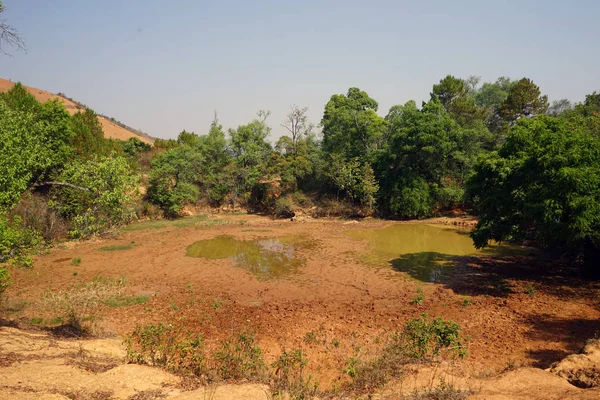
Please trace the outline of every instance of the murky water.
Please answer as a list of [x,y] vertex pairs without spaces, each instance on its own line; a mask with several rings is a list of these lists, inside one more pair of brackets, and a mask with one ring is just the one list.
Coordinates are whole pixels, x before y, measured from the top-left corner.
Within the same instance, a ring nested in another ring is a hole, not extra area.
[[223,235],[212,239],[199,241],[189,246],[186,252],[186,256],[214,259],[230,259],[235,266],[245,268],[259,279],[270,279],[282,277],[293,273],[304,263],[303,259],[297,257],[296,253],[298,249],[312,246],[312,242],[300,237],[285,237],[269,238],[251,241],[239,240],[227,235]]
[[355,238],[367,240],[372,252],[365,255],[361,255],[360,260],[368,264],[387,265],[398,271],[405,272],[414,278],[424,281],[434,282],[442,280],[450,276],[459,257],[481,254],[503,255],[520,254],[527,253],[526,249],[515,246],[494,245],[482,250],[477,250],[474,246],[468,232],[444,226],[420,224],[397,224],[381,229],[370,229],[349,231],[348,235]]

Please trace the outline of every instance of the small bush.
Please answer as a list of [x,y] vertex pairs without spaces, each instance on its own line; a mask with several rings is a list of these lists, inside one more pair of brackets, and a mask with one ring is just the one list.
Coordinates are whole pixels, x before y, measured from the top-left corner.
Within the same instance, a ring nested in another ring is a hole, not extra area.
[[10,277],[10,276],[6,267],[4,266],[0,266],[0,295],[8,288],[11,282]]
[[261,379],[264,375],[265,366],[262,357],[262,350],[255,343],[255,338],[254,333],[244,332],[233,336],[225,340],[221,344],[221,349],[214,353],[214,359],[219,376],[223,379],[232,379],[236,380],[243,379],[248,379],[252,380]]
[[279,358],[271,366],[274,370],[274,380],[271,386],[273,396],[282,398],[286,395],[293,399],[308,399],[312,398],[316,395],[318,388],[318,384],[310,375],[305,378],[303,374],[304,368],[308,362],[301,350],[296,350],[289,352],[283,350]]
[[206,362],[203,339],[202,335],[192,333],[184,329],[184,324],[158,324],[141,327],[137,327],[125,340],[128,362],[161,367],[173,372],[190,375],[201,376],[206,372]]
[[27,255],[27,251],[40,245],[40,239],[36,232],[23,226],[22,220],[18,215],[10,219],[4,215],[0,214],[0,263],[9,261],[13,261],[23,266],[32,266],[32,259]]
[[81,263],[81,258],[79,257],[74,257],[71,262],[71,265],[74,266],[79,266]]
[[294,201],[291,197],[285,196],[287,197],[279,198],[275,202],[273,213],[276,217],[285,218],[290,218],[295,216],[295,212],[297,207]]
[[460,327],[456,322],[449,320],[445,320],[440,317],[433,319],[429,319],[427,315],[423,314],[421,318],[415,318],[408,321],[399,339],[406,345],[406,349],[409,355],[416,358],[425,358],[433,355],[438,356],[442,350],[448,350],[452,356],[464,357],[466,353],[460,333]]

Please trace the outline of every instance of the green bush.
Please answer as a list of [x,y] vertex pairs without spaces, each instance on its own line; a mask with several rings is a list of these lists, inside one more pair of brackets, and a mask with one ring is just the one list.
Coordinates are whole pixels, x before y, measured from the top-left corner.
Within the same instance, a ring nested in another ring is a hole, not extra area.
[[41,241],[37,233],[28,228],[23,228],[21,218],[16,216],[11,219],[4,215],[0,214],[0,263],[10,261],[14,261],[24,266],[32,266],[32,259],[27,255],[27,251],[38,246]]
[[0,266],[0,296],[7,289],[11,282],[10,278],[10,274],[5,266]]
[[126,346],[128,362],[161,367],[173,372],[199,376],[206,372],[206,363],[203,336],[184,330],[184,324],[161,324],[138,327],[124,340]]
[[277,199],[275,202],[273,213],[276,217],[285,218],[290,218],[295,216],[295,212],[297,208],[296,204],[291,196],[287,196]]
[[319,385],[311,376],[305,377],[303,373],[304,368],[308,362],[302,351],[297,349],[291,352],[283,351],[279,358],[271,366],[274,370],[274,381],[271,388],[273,396],[283,397],[286,395],[293,399],[312,399],[316,394]]
[[253,333],[246,332],[232,336],[221,343],[221,349],[214,353],[214,358],[219,375],[223,379],[249,379],[253,380],[262,378],[265,371],[265,366],[262,357],[262,350],[255,343],[255,337]]
[[431,320],[425,313],[419,318],[415,318],[408,321],[403,331],[397,339],[404,343],[408,355],[419,359],[434,356],[439,356],[442,351],[448,351],[452,357],[456,356],[461,358],[466,355],[466,350],[464,346],[464,340],[460,334],[460,327],[458,323],[450,320],[445,320],[440,317]]

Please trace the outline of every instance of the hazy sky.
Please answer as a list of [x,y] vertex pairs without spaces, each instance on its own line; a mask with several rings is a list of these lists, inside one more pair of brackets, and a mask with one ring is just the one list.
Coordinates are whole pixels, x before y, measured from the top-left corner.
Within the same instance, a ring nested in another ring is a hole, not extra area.
[[552,100],[563,98],[581,102],[587,93],[600,90],[600,1],[459,1],[351,1],[306,1],[96,0],[3,0],[6,10],[3,17],[20,31],[27,44],[28,53],[15,53],[13,58],[0,56],[0,76],[54,92],[62,92],[101,112],[157,137],[172,138],[184,129],[206,134],[215,109],[226,129],[249,122],[260,108],[273,111],[269,120],[275,139],[284,132],[280,126],[291,104],[310,107],[310,120],[319,123],[324,105],[333,93],[346,93],[349,87],[358,86],[380,102],[379,114],[385,115],[391,106],[411,99],[426,100],[433,84],[449,73],[462,78],[475,74],[490,82],[501,76],[532,78]]

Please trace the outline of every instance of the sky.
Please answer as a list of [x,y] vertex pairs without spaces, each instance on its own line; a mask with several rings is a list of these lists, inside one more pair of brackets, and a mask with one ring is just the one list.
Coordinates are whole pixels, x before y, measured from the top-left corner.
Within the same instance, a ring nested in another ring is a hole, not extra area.
[[308,108],[310,121],[319,124],[325,104],[333,94],[346,93],[349,87],[359,87],[379,102],[379,114],[385,116],[390,107],[410,100],[427,101],[432,85],[448,74],[459,77],[480,76],[483,81],[494,81],[500,76],[531,78],[552,101],[564,98],[577,102],[584,100],[585,95],[600,90],[599,1],[465,0],[380,1],[328,0],[283,1],[127,0],[4,0],[3,19],[19,31],[26,43],[27,53],[13,52],[13,57],[0,56],[0,77],[56,93],[60,91],[100,112],[159,138],[174,138],[184,129],[201,134],[207,133],[215,111],[226,129],[250,122],[259,110],[271,110],[272,141],[286,132],[281,126],[292,104]]

